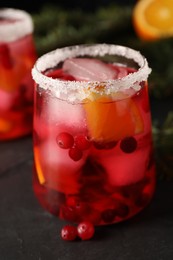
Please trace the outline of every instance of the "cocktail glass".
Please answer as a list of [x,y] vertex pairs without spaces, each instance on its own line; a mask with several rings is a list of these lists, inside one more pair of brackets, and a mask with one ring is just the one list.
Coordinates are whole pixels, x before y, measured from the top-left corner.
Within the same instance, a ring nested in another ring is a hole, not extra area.
[[149,104],[147,78],[151,71],[146,60],[139,52],[129,48],[121,46],[101,44],[84,45],[61,48],[47,54],[38,59],[32,71],[33,77],[36,83],[34,113],[34,154],[35,168],[33,178],[34,191],[41,205],[50,212],[62,219],[74,222],[87,220],[96,225],[101,225],[115,223],[128,219],[143,209],[151,200],[155,185],[155,172],[152,141],[150,108]]
[[26,135],[32,132],[33,95],[33,81],[31,75],[31,69],[36,60],[36,53],[32,34],[33,30],[33,25],[31,17],[29,14],[22,10],[6,8],[0,10],[0,140],[7,140]]

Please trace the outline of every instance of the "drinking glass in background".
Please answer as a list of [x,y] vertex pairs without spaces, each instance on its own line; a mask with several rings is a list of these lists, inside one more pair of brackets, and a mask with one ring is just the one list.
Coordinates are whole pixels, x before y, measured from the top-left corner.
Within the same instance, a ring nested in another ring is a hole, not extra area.
[[155,184],[155,168],[154,164],[151,128],[151,121],[147,79],[151,71],[145,58],[138,52],[127,47],[102,44],[67,47],[53,51],[39,58],[32,71],[33,77],[37,85],[35,89],[34,120],[34,151],[35,169],[33,179],[34,192],[42,206],[50,212],[62,219],[74,222],[87,220],[96,225],[101,225],[115,223],[128,219],[143,209],[150,201],[154,192]]
[[22,10],[7,8],[0,9],[0,140],[6,140],[15,138],[29,134],[32,130],[33,97],[33,81],[31,75],[31,69],[36,60],[36,52],[33,39],[33,23],[30,15]]

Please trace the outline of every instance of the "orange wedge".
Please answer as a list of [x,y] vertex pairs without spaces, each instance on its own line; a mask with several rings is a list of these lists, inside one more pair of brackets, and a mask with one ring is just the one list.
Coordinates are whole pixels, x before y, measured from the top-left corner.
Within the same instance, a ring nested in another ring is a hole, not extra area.
[[161,38],[169,37],[173,36],[173,0],[141,0],[136,3],[136,4],[133,11],[133,16],[134,30],[135,28],[137,34],[141,39],[146,40],[155,40]]
[[135,134],[141,133],[143,130],[143,121],[137,106],[131,98],[127,98],[122,100],[112,101],[111,98],[105,97],[101,97],[93,101],[88,102],[83,105],[86,113],[87,123],[91,139],[97,142],[104,142],[117,141],[128,136],[131,136]]

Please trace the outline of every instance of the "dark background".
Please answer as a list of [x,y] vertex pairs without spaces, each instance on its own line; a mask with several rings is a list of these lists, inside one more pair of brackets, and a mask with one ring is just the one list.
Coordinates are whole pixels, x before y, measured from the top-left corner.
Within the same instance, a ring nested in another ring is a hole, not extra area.
[[106,6],[112,3],[124,5],[125,4],[132,5],[137,1],[135,0],[117,0],[113,1],[109,0],[94,0],[90,1],[84,0],[85,1],[79,0],[75,0],[71,1],[67,0],[61,0],[55,1],[57,0],[46,1],[42,0],[38,0],[32,1],[34,0],[13,1],[9,1],[1,0],[0,3],[0,7],[10,7],[17,8],[25,10],[29,12],[36,12],[40,10],[43,4],[47,3],[51,4],[51,3],[55,4],[55,3],[59,6],[61,6],[68,9],[75,8],[77,7],[78,8],[86,10],[94,10],[99,6]]

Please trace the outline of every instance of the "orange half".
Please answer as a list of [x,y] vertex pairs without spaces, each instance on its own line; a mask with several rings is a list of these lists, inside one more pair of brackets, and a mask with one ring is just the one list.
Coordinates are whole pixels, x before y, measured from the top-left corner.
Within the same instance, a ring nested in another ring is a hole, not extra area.
[[136,4],[133,11],[133,21],[135,30],[137,34],[141,39],[146,40],[155,40],[160,38],[169,37],[173,36],[173,0],[141,0],[136,3]]

